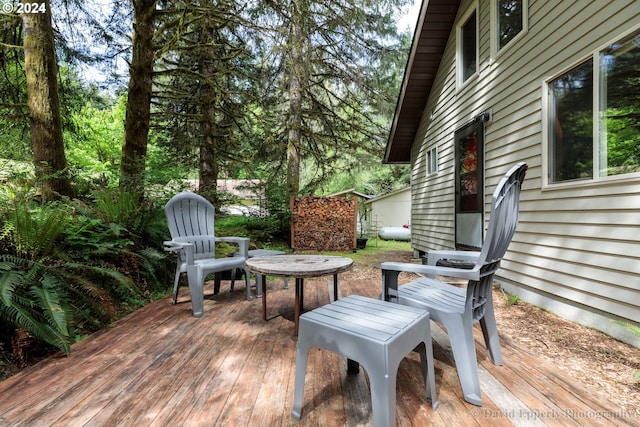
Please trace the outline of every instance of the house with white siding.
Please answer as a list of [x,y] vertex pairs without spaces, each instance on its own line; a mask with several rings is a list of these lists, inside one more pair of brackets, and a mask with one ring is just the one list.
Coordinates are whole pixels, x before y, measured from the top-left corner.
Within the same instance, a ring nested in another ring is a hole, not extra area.
[[507,291],[555,313],[638,345],[640,339],[629,327],[640,323],[640,1],[498,0],[423,0],[385,155],[384,162],[412,164],[411,190],[412,247],[420,255],[439,249],[472,249],[480,247],[488,220],[492,192],[502,175],[514,164],[524,160],[529,166],[521,197],[519,226],[499,271],[498,283]]

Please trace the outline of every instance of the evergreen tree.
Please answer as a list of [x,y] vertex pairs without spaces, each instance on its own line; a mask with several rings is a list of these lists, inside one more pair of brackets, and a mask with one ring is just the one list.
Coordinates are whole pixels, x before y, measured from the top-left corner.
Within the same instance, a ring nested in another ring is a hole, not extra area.
[[24,52],[22,28],[22,19],[16,14],[0,14],[0,138],[2,157],[6,159],[25,161],[32,161],[30,142],[28,138],[29,130],[26,88],[26,77],[24,73]]
[[287,187],[290,197],[299,193],[311,193],[327,179],[332,168],[348,155],[356,159],[359,152],[380,153],[383,148],[389,118],[388,113],[397,96],[397,91],[381,84],[381,74],[387,73],[380,65],[390,56],[399,56],[401,46],[393,18],[394,13],[405,1],[378,2],[290,0],[286,2],[264,1],[253,11],[269,38],[271,61],[268,66],[277,75],[270,80],[274,83],[269,89],[280,103],[276,108],[269,108],[270,114],[277,114],[287,127],[279,131],[286,134],[286,153],[282,153],[287,159]]
[[130,76],[128,88],[128,99],[124,125],[125,129],[120,168],[120,187],[142,195],[144,187],[146,160],[150,120],[153,79],[154,55],[154,43],[156,8],[156,0],[132,0],[133,12],[133,24],[134,30],[132,42],[132,55],[130,65]]
[[189,1],[185,2],[168,2],[162,12],[161,54],[158,63],[156,123],[167,133],[167,148],[199,170],[199,192],[212,201],[215,205],[219,205],[216,182],[221,173],[228,175],[231,168],[225,167],[230,163],[243,164],[246,148],[240,135],[246,127],[245,120],[246,112],[244,107],[249,85],[246,75],[251,66],[248,60],[245,35],[238,6],[235,2],[221,1],[214,4],[208,2]]
[[71,183],[68,174],[62,134],[62,124],[60,116],[57,76],[58,69],[55,54],[53,31],[51,20],[50,2],[46,0],[42,2],[44,9],[41,13],[26,13],[22,15],[24,35],[25,71],[26,78],[32,147],[34,155],[34,162],[37,180],[41,182],[43,195],[47,200],[60,196],[72,196]]

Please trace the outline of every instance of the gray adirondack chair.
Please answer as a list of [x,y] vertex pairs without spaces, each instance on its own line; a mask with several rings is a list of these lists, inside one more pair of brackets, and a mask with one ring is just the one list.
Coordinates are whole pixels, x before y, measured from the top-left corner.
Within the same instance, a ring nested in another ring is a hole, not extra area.
[[[458,251],[433,251],[428,254],[427,265],[387,262],[381,264],[383,276],[383,298],[387,300],[428,310],[432,319],[446,326],[465,400],[475,405],[482,406],[482,401],[473,333],[473,323],[480,322],[489,357],[494,364],[503,365],[492,300],[492,284],[494,276],[515,232],[518,218],[520,192],[527,168],[526,163],[518,163],[509,170],[501,180],[493,194],[488,229],[480,252]],[[436,280],[435,275],[467,279],[468,283],[465,289]],[[398,287],[398,274],[403,271],[417,273],[425,276]],[[455,263],[467,263],[465,268]],[[449,260],[444,267],[441,260]]]
[[[202,196],[189,192],[181,192],[170,199],[164,208],[172,240],[163,242],[166,251],[176,252],[178,257],[173,292],[173,303],[177,303],[177,296],[179,280],[182,273],[187,273],[194,317],[201,317],[203,310],[203,285],[207,275],[230,270],[232,275],[232,290],[237,268],[244,270],[246,284],[247,300],[252,299],[250,290],[249,273],[244,263],[248,257],[249,239],[240,237],[216,237],[214,231],[214,217],[215,211],[213,205]],[[240,248],[235,257],[215,258],[215,242],[228,242],[237,244]],[[219,289],[219,279],[216,279],[215,292]]]

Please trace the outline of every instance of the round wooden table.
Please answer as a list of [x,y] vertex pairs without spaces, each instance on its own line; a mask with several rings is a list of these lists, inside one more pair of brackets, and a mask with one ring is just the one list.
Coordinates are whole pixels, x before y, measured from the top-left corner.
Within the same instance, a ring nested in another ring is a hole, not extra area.
[[303,292],[304,278],[334,275],[334,300],[338,300],[338,273],[350,270],[353,265],[353,260],[345,257],[318,255],[277,255],[279,256],[257,257],[251,258],[246,261],[247,268],[251,271],[262,276],[262,299],[263,321],[267,320],[266,300],[267,296],[266,275],[289,277],[295,277],[295,311],[294,315],[295,329],[295,336],[298,334],[299,317],[303,306]]

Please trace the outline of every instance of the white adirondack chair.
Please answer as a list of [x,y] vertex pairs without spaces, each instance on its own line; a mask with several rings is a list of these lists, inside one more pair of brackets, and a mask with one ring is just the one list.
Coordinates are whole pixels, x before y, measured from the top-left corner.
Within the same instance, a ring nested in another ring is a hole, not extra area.
[[[203,285],[207,275],[230,270],[232,275],[232,291],[236,269],[243,269],[245,274],[247,300],[252,299],[250,290],[249,273],[244,263],[248,257],[249,239],[240,237],[215,237],[214,228],[214,217],[215,211],[213,205],[202,196],[189,192],[181,192],[173,197],[165,206],[165,212],[172,240],[163,242],[166,251],[176,252],[178,256],[175,277],[173,295],[173,303],[177,303],[177,297],[179,278],[182,273],[187,273],[194,317],[201,317],[203,310]],[[237,244],[240,249],[234,257],[215,258],[215,242],[228,242]],[[219,282],[216,278],[215,293],[219,287]]]
[[[432,319],[446,326],[465,400],[475,405],[482,406],[482,401],[473,333],[473,324],[479,321],[490,358],[495,365],[502,365],[502,358],[492,301],[492,284],[494,276],[515,232],[518,218],[520,192],[527,168],[526,163],[519,163],[508,171],[499,183],[493,195],[488,229],[480,252],[458,251],[433,251],[428,254],[427,265],[387,262],[381,264],[383,275],[383,298],[387,300],[428,310]],[[467,279],[468,283],[465,289],[436,280],[435,275]],[[425,276],[398,287],[398,274],[403,271],[417,273]],[[460,262],[469,264],[464,268],[438,265],[440,260],[454,261],[450,265]]]

